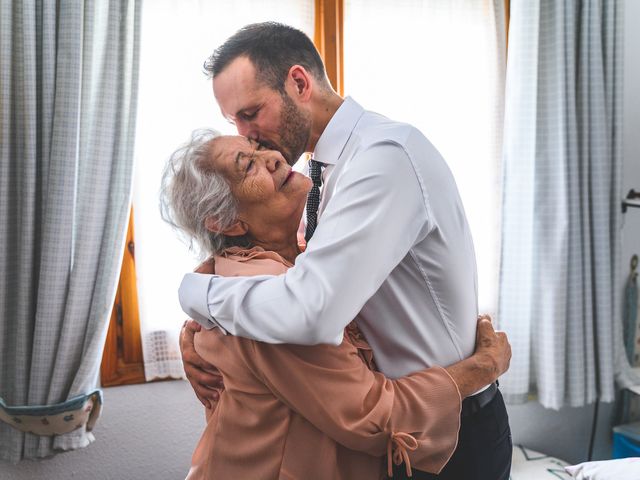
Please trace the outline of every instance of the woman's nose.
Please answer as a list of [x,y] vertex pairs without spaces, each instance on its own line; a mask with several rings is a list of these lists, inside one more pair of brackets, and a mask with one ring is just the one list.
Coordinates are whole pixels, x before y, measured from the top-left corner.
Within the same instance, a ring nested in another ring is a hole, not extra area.
[[270,153],[266,155],[265,162],[265,163],[269,171],[273,172],[280,168],[282,161],[279,157],[272,153]]

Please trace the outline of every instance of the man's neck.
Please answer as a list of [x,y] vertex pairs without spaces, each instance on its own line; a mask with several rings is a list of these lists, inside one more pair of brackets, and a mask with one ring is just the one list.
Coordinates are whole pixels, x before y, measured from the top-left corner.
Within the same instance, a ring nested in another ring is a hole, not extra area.
[[313,152],[319,139],[330,121],[344,101],[344,99],[334,92],[332,91],[321,95],[314,101],[311,131],[306,151]]

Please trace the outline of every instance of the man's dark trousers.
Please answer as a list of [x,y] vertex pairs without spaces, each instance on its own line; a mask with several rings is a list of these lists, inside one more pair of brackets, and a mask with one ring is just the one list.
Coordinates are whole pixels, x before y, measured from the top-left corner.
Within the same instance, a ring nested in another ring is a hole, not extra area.
[[[512,451],[512,444],[511,435],[506,408],[501,394],[498,390],[492,400],[481,409],[473,413],[465,415],[464,406],[458,445],[452,457],[439,475],[423,472],[413,469],[411,480],[508,480],[510,475]],[[404,464],[394,467],[394,474],[393,479],[408,479]]]

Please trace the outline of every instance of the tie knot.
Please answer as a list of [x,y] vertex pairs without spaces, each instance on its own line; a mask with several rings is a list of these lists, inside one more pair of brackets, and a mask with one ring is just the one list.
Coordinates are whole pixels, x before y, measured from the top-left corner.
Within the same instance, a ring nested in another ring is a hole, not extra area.
[[322,167],[325,165],[321,162],[311,159],[309,162],[309,175],[312,180],[314,185],[320,186],[321,182]]

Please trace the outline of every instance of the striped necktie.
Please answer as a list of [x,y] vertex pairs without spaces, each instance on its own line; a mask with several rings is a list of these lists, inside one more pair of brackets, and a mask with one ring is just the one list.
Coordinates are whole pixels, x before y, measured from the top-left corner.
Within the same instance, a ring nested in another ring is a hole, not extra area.
[[309,162],[309,174],[312,181],[313,185],[308,194],[306,206],[307,216],[307,222],[305,236],[305,240],[308,242],[312,236],[317,226],[317,216],[320,200],[320,188],[322,181],[321,175],[324,164],[312,159]]

